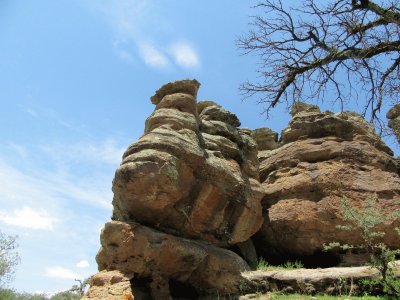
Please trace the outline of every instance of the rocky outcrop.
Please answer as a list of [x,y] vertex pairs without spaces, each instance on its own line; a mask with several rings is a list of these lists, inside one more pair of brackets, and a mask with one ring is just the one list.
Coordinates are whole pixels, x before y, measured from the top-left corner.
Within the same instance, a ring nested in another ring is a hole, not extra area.
[[[113,219],[106,224],[101,234],[101,247],[96,258],[100,272],[92,277],[87,299],[142,299],[139,292],[155,299],[169,299],[178,286],[192,295],[230,295],[243,292],[246,286],[261,286],[256,282],[265,280],[256,273],[245,273],[257,265],[257,255],[268,259],[274,255],[296,258],[314,254],[321,250],[324,243],[335,242],[354,244],[360,243],[360,232],[337,230],[336,225],[342,225],[344,220],[340,201],[344,196],[356,207],[361,207],[367,198],[377,198],[384,215],[400,208],[400,168],[391,151],[374,132],[373,128],[359,115],[349,112],[339,113],[323,112],[316,106],[298,102],[293,105],[291,112],[293,118],[278,140],[278,134],[267,128],[253,130],[240,128],[238,117],[211,101],[196,101],[199,84],[196,80],[182,80],[164,85],[150,98],[156,109],[147,119],[143,136],[127,148],[113,181]],[[386,233],[382,240],[391,248],[400,248],[399,240],[394,228],[399,222],[390,221],[379,228]],[[267,279],[270,288],[283,280],[277,272]],[[346,257],[346,263],[353,264],[361,259]]]
[[134,300],[133,294],[130,281],[134,274],[126,275],[117,270],[113,271],[103,271],[96,274],[91,277],[90,282],[90,288],[88,292],[82,299],[84,300],[88,300],[92,299],[97,300],[101,299],[104,300]]
[[121,165],[117,170],[113,184],[114,198],[114,220],[125,221],[135,221],[178,236],[203,240],[224,247],[246,241],[258,230],[262,222],[260,201],[263,195],[258,179],[257,145],[251,137],[237,129],[240,123],[236,116],[210,101],[197,104],[195,100],[199,83],[190,80],[171,83],[161,88],[151,100],[156,104],[156,109],[146,122],[145,133],[138,141],[131,145],[125,153]]
[[169,282],[173,280],[186,283],[192,286],[212,291],[217,289],[222,294],[234,293],[238,291],[241,272],[248,271],[249,267],[239,256],[232,252],[201,241],[181,238],[154,230],[136,223],[129,223],[113,221],[106,224],[101,234],[101,249],[97,256],[100,270],[118,270],[125,274],[135,273],[140,278],[151,278],[151,292],[154,299],[168,299],[169,293]]
[[237,245],[251,265],[257,264],[254,247],[250,239],[259,229],[263,221],[261,201],[264,194],[259,181],[257,145],[249,133],[238,129],[240,123],[237,117],[211,101],[195,102],[199,83],[194,80],[184,80],[167,84],[159,89],[151,99],[156,108],[146,121],[144,135],[136,142],[129,146],[117,171],[113,183],[113,222],[107,223],[101,234],[101,248],[96,258],[100,270],[118,270],[126,274],[135,274],[135,278],[148,278],[151,282],[150,287],[154,299],[168,299],[171,280],[187,284],[202,291],[216,290],[223,294],[237,291],[240,272],[250,269],[248,264],[238,255],[225,248]]
[[[283,130],[281,145],[278,149],[263,152],[260,165],[260,177],[265,193],[263,201],[265,221],[258,235],[257,250],[267,257],[272,254],[294,256],[310,255],[322,249],[322,244],[337,241],[345,244],[354,245],[361,242],[359,232],[338,230],[336,226],[344,224],[341,202],[342,197],[346,197],[353,206],[360,207],[368,198],[377,198],[383,214],[387,214],[400,207],[400,189],[399,166],[392,156],[392,152],[374,132],[370,124],[357,114],[349,112],[335,114],[330,112],[321,112],[314,106],[303,105],[303,107],[297,107],[287,129]],[[386,233],[383,240],[389,247],[399,248],[400,244],[398,236],[394,229],[397,223],[391,221],[379,228]]]
[[[368,279],[372,280],[380,277],[379,271],[366,266],[349,268],[337,267],[321,269],[305,269],[283,270],[257,271],[246,272],[242,275],[247,281],[247,285],[243,288],[249,292],[255,292],[270,291],[288,293],[315,294],[342,295],[362,295],[365,287],[361,284],[360,280]],[[248,299],[254,299],[249,295],[238,298],[243,300]],[[400,262],[397,260],[395,269],[400,266]],[[398,277],[400,275],[398,271],[394,275]]]

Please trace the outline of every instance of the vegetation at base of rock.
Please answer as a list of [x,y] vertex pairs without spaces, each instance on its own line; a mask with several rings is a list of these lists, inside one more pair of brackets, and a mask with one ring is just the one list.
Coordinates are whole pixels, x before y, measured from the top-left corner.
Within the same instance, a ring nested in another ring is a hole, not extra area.
[[341,296],[321,295],[317,295],[313,296],[300,294],[292,294],[272,293],[267,294],[257,294],[251,299],[280,300],[356,300],[360,299],[365,300],[394,300],[395,298],[388,296],[371,296],[367,295],[361,296]]
[[[340,247],[344,250],[350,251],[355,248],[364,250],[369,254],[371,259],[369,263],[371,267],[375,268],[380,272],[381,278],[370,279],[366,279],[361,282],[363,289],[372,292],[381,291],[385,294],[400,297],[400,279],[398,278],[399,268],[395,260],[397,255],[400,255],[400,249],[390,249],[383,243],[377,242],[377,239],[382,238],[385,234],[385,232],[378,230],[379,225],[396,220],[400,217],[400,210],[395,210],[390,213],[383,213],[377,199],[371,198],[366,200],[360,208],[353,207],[347,198],[343,197],[341,201],[344,219],[348,223],[338,226],[338,229],[349,231],[359,231],[362,239],[362,243],[357,245],[342,245],[336,242],[328,245],[324,245],[324,250],[329,250],[335,247]],[[399,228],[395,229],[399,234]]]
[[4,286],[12,280],[15,270],[15,268],[18,264],[20,260],[18,253],[16,250],[18,246],[16,241],[17,237],[15,236],[8,236],[0,231],[0,287]]
[[297,261],[291,262],[293,261],[288,261],[281,265],[270,265],[265,259],[261,257],[258,262],[257,269],[258,270],[264,271],[277,270],[282,270],[287,269],[285,270],[299,269],[304,267],[302,263],[301,262],[296,260]]

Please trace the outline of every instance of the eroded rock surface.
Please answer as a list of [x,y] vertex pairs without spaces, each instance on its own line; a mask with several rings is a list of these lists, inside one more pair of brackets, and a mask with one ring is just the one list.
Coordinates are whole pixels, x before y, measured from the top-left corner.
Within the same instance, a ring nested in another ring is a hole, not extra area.
[[160,89],[153,98],[153,103],[157,104],[156,109],[146,122],[145,134],[125,152],[121,165],[117,170],[113,184],[114,198],[114,220],[125,221],[135,221],[179,236],[204,240],[219,246],[227,246],[248,240],[261,226],[262,220],[260,201],[263,195],[258,179],[257,145],[252,138],[238,129],[240,123],[236,116],[210,101],[197,104],[195,100],[199,83],[187,80],[168,84]]
[[249,133],[239,129],[240,122],[236,116],[210,100],[197,103],[196,98],[199,83],[194,80],[185,80],[167,84],[159,89],[151,99],[156,108],[146,121],[144,135],[136,142],[129,146],[123,156],[123,160],[116,172],[113,184],[113,222],[107,223],[101,235],[101,248],[97,256],[99,270],[118,270],[125,274],[135,274],[135,278],[148,278],[153,299],[169,299],[170,280],[188,284],[197,290],[218,292],[224,294],[237,292],[241,272],[251,268],[238,254],[224,248],[237,245],[251,265],[256,265],[256,257],[251,238],[259,229],[263,223],[261,201],[264,194],[259,181],[259,167],[256,143]]
[[[197,295],[229,295],[243,292],[246,285],[253,286],[266,279],[257,273],[245,273],[256,266],[257,256],[284,255],[294,257],[314,254],[322,249],[323,244],[335,241],[350,244],[360,243],[359,232],[340,231],[335,226],[344,224],[340,201],[344,196],[357,208],[367,199],[376,196],[384,214],[400,209],[400,168],[391,151],[374,132],[373,128],[359,115],[349,112],[337,114],[321,111],[317,106],[300,103],[293,105],[291,112],[293,118],[278,141],[278,134],[267,128],[251,130],[239,128],[240,122],[236,116],[212,101],[196,101],[199,84],[196,80],[182,80],[164,85],[150,98],[156,109],[147,119],[143,136],[127,148],[113,181],[113,220],[106,224],[101,234],[101,247],[96,258],[101,272],[93,276],[87,299],[141,299],[139,291],[154,299],[170,299],[172,289],[181,286]],[[400,248],[399,239],[394,229],[398,222],[384,223],[380,229],[386,233],[383,240],[389,247]],[[270,288],[283,280],[277,272],[267,279]],[[346,260],[352,265],[358,258]],[[137,283],[139,288],[135,291],[132,287]]]
[[234,293],[238,292],[241,273],[250,269],[243,259],[231,251],[217,247],[205,242],[181,238],[154,230],[136,223],[129,223],[113,221],[106,224],[101,236],[101,243],[102,247],[96,258],[101,270],[118,270],[125,274],[133,272],[140,278],[151,278],[154,287],[152,291],[154,299],[163,299],[169,292],[168,281],[173,280],[187,283],[195,287],[212,290],[218,290],[223,294]]
[[[295,256],[310,255],[321,249],[323,244],[336,241],[346,244],[353,245],[361,242],[360,232],[338,230],[336,226],[344,223],[341,202],[341,197],[346,197],[353,206],[361,207],[363,202],[370,198],[377,198],[384,215],[400,208],[400,189],[399,164],[393,159],[392,152],[374,132],[372,126],[356,113],[346,113],[334,114],[330,112],[321,113],[314,106],[312,109],[296,109],[292,120],[282,134],[281,148],[270,151],[266,151],[261,158],[260,169],[260,177],[265,193],[263,203],[265,210],[265,221],[258,235],[257,250],[266,256],[270,254]],[[400,248],[400,241],[394,229],[397,223],[392,222],[382,225],[380,229],[386,233],[382,241],[390,247]]]
[[83,298],[83,300],[91,300],[89,299],[97,300],[101,299],[106,300],[134,300],[133,294],[130,281],[134,274],[130,274],[128,275],[116,270],[113,271],[103,271],[96,274],[91,277],[90,282],[90,288],[87,294]]

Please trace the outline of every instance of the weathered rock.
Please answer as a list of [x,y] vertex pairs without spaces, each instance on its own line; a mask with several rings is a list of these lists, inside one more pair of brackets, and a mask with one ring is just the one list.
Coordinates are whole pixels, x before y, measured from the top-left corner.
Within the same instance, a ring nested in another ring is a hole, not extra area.
[[400,145],[400,104],[396,104],[388,111],[387,115],[386,115],[389,120],[388,125],[391,129],[397,140]]
[[[260,176],[265,193],[263,202],[265,222],[257,236],[256,250],[266,256],[271,253],[292,256],[310,255],[322,249],[322,244],[336,241],[353,245],[361,242],[360,233],[356,231],[340,231],[336,226],[344,223],[341,201],[341,197],[347,197],[352,205],[359,207],[369,198],[377,198],[384,214],[400,208],[400,189],[399,166],[384,143],[374,133],[372,127],[359,116],[352,113],[335,114],[303,111],[295,115],[289,126],[283,133],[283,145],[279,148],[265,153],[260,164]],[[378,228],[386,233],[383,240],[389,247],[400,248],[400,242],[394,228],[398,222],[390,222]]]
[[309,104],[302,102],[296,102],[292,104],[290,113],[292,117],[293,117],[298,114],[303,112],[320,113],[320,111],[319,107],[315,105]]
[[397,104],[393,106],[387,113],[386,117],[389,119],[394,119],[400,116],[400,104]]
[[213,291],[217,290],[222,294],[234,293],[238,291],[241,272],[250,270],[245,261],[236,254],[228,250],[216,247],[210,244],[200,241],[186,239],[163,233],[136,223],[127,223],[114,221],[106,224],[101,234],[101,248],[96,258],[100,270],[118,270],[125,274],[135,273],[140,278],[149,278],[153,280],[152,293],[154,299],[163,299],[169,293],[168,286],[169,279],[187,283],[198,289]]
[[348,140],[363,141],[367,142],[376,148],[389,154],[389,155],[393,155],[393,151],[374,133],[374,128],[359,114],[352,112],[346,112],[334,114],[331,112],[327,112],[321,113],[316,110],[304,110],[294,115],[288,126],[282,133],[282,144],[286,144],[298,140],[320,138],[329,136],[333,136]]
[[133,274],[128,275],[124,274],[117,270],[111,271],[102,271],[92,276],[90,280],[90,287],[87,294],[82,298],[83,300],[87,299],[100,300],[135,300],[133,294],[130,281],[133,277]]
[[114,220],[139,222],[179,236],[204,240],[220,246],[226,246],[246,241],[260,228],[262,221],[261,206],[260,202],[263,195],[258,179],[257,145],[251,137],[241,132],[237,127],[240,123],[237,117],[211,101],[201,102],[197,105],[195,97],[199,85],[197,81],[186,80],[167,84],[157,91],[151,102],[157,104],[155,111],[146,121],[145,134],[139,141],[131,145],[125,153],[121,165],[117,170],[113,184],[114,198]]
[[198,89],[199,89],[200,85],[200,83],[196,80],[179,80],[181,81],[176,81],[163,85],[160,89],[156,91],[155,95],[151,97],[151,102],[156,105],[158,105],[161,100],[167,95],[177,93],[182,93],[190,95],[194,98],[196,98]]
[[389,120],[388,125],[391,129],[396,138],[398,143],[400,144],[400,118],[396,118],[396,119]]
[[278,140],[278,133],[275,132],[268,128],[259,128],[251,131],[251,135],[256,142],[258,147],[258,152],[268,150],[273,150],[279,147]]
[[[101,272],[93,277],[87,299],[133,299],[132,285],[137,284],[135,299],[141,299],[140,288],[154,299],[170,299],[173,288],[181,284],[199,294],[226,295],[242,292],[248,287],[272,289],[294,283],[286,288],[311,292],[325,291],[338,274],[326,276],[321,274],[317,282],[309,272],[291,275],[274,272],[269,275],[243,272],[255,267],[258,253],[266,257],[271,254],[295,256],[309,255],[321,250],[323,244],[335,241],[350,244],[360,243],[359,232],[339,231],[335,225],[344,225],[340,202],[343,195],[358,208],[367,198],[376,197],[385,215],[400,208],[400,165],[392,156],[392,152],[374,132],[373,128],[358,114],[348,112],[337,114],[329,112],[320,113],[319,107],[302,103],[294,103],[291,112],[293,118],[278,143],[278,134],[267,128],[252,130],[238,128],[240,122],[237,117],[212,101],[196,102],[199,83],[195,80],[182,80],[162,86],[151,99],[156,108],[146,121],[144,135],[127,149],[113,181],[113,221],[106,224],[101,235],[101,247],[96,258]],[[400,248],[400,243],[394,227],[400,223],[393,221],[378,228],[386,233],[382,241],[392,248]],[[345,263],[353,264],[360,258],[346,257]],[[391,112],[392,122],[398,121],[396,112]],[[240,252],[242,257],[225,248]]]
[[[362,266],[364,267],[340,268],[336,267],[323,269],[303,269],[287,270],[257,271],[245,272],[242,276],[246,279],[247,287],[247,292],[256,291],[260,292],[271,291],[287,293],[294,293],[311,294],[322,293],[336,295],[346,292],[354,295],[362,293],[362,289],[358,283],[363,279],[376,279],[380,277],[379,271],[368,266]],[[249,297],[241,297],[238,299],[253,299]],[[399,266],[399,261],[395,263]],[[397,271],[396,276],[400,275]]]

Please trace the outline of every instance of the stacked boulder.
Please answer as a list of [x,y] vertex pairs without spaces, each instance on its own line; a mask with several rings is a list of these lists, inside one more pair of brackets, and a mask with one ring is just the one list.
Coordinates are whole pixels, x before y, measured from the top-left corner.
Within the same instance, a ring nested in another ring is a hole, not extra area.
[[[374,132],[374,128],[358,114],[351,112],[336,113],[320,111],[317,106],[298,103],[292,106],[292,119],[287,128],[283,131],[279,148],[259,150],[260,164],[260,177],[265,193],[263,201],[265,222],[257,235],[257,250],[262,256],[300,257],[314,254],[321,250],[324,244],[335,242],[351,245],[356,245],[361,242],[360,233],[356,231],[340,231],[336,226],[345,224],[341,202],[344,196],[353,207],[360,207],[369,199],[375,199],[379,203],[383,214],[392,212],[400,208],[400,191],[399,164],[393,157],[393,153]],[[391,248],[400,248],[400,239],[394,228],[399,224],[392,221],[382,225],[380,229],[386,234],[381,241]]]
[[250,239],[259,229],[263,221],[261,201],[264,194],[259,183],[257,145],[247,132],[239,130],[240,123],[236,116],[210,101],[195,102],[199,83],[194,80],[182,80],[162,86],[151,99],[156,108],[146,122],[144,135],[127,149],[113,181],[113,221],[106,224],[101,234],[101,248],[96,258],[100,270],[117,270],[134,279],[149,279],[152,297],[156,299],[168,299],[170,294],[169,283],[176,282],[189,285],[197,291],[216,292],[223,294],[238,292],[242,272],[250,269],[248,263],[235,253],[226,249],[237,245],[253,263],[256,258]]
[[[361,207],[366,200],[376,198],[384,215],[400,209],[400,167],[392,152],[374,132],[373,127],[358,114],[350,112],[339,113],[323,112],[315,105],[295,103],[291,110],[292,119],[278,141],[278,134],[267,128],[241,129],[238,118],[212,101],[196,102],[199,83],[195,80],[184,80],[165,84],[150,98],[156,108],[146,121],[144,135],[127,149],[113,179],[113,219],[106,224],[101,234],[101,247],[96,258],[100,272],[93,276],[86,299],[149,299],[139,295],[151,295],[152,299],[170,299],[176,289],[184,290],[187,296],[211,295],[211,300],[223,295],[236,294],[254,284],[245,273],[256,266],[258,257],[262,256],[267,260],[275,256],[293,259],[314,255],[322,250],[323,245],[332,242],[355,245],[360,242],[360,232],[338,230],[336,226],[344,223],[341,201],[345,196],[354,207]],[[380,226],[385,233],[381,241],[391,248],[400,248],[400,240],[395,230],[399,223],[392,220]],[[397,110],[388,116],[398,119]]]

